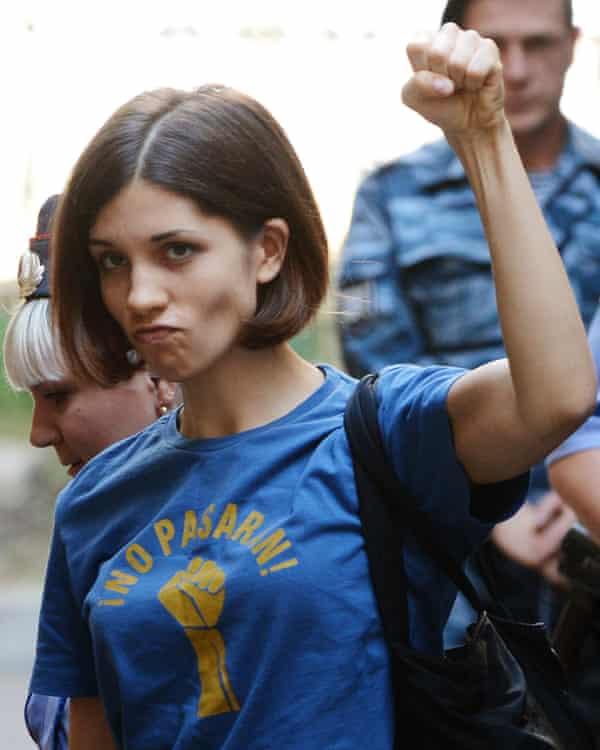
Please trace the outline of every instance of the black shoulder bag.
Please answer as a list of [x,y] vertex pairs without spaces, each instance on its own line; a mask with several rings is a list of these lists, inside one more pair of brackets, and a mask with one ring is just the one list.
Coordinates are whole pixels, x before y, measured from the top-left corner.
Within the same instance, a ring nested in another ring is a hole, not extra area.
[[[345,425],[351,449],[360,504],[360,511],[372,580],[391,657],[396,722],[395,739],[396,749],[411,747],[428,750],[591,750],[594,746],[587,727],[571,702],[562,668],[542,623],[525,623],[514,620],[493,597],[481,576],[469,573],[469,577],[436,539],[426,518],[416,508],[386,458],[377,418],[376,375],[363,377],[348,404],[345,415]],[[408,615],[401,542],[408,532],[462,592],[479,615],[477,622],[467,629],[465,645],[438,657],[416,651],[408,646]]]

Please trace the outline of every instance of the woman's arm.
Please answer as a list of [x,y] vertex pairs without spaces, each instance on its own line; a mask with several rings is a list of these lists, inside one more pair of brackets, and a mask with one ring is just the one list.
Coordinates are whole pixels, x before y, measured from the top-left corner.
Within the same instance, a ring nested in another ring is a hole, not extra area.
[[533,193],[517,151],[503,109],[504,96],[501,66],[496,46],[473,31],[463,32],[453,24],[446,24],[436,36],[410,45],[408,52],[415,73],[402,93],[405,103],[441,127],[464,166],[478,204],[491,254],[499,313],[507,358],[479,367],[456,381],[449,392],[448,405],[457,454],[472,481],[479,483],[492,482],[515,476],[540,460],[583,422],[595,405],[596,379],[584,328],[564,267]]
[[[582,427],[573,434],[555,451],[548,457],[546,462],[550,483],[563,499],[574,511],[578,518],[598,544],[600,544],[600,393],[598,393],[595,413]],[[600,309],[599,307],[588,329],[588,342],[595,362],[597,377],[600,372]]]
[[565,456],[549,466],[549,478],[551,484],[564,500],[573,510],[579,520],[587,529],[596,542],[600,545],[600,447],[575,453]]
[[70,699],[69,716],[69,750],[117,750],[106,719],[104,709],[99,698],[74,698]]

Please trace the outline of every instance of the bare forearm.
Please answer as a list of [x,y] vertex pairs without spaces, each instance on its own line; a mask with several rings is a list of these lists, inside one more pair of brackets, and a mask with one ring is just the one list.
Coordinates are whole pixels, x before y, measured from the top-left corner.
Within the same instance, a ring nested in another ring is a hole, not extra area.
[[445,24],[433,38],[419,38],[407,48],[414,74],[403,90],[403,101],[443,130],[465,167],[475,194],[491,253],[499,312],[507,358],[476,368],[455,381],[448,394],[448,408],[457,456],[473,482],[495,482],[512,476],[537,462],[583,422],[595,405],[595,373],[582,322],[563,265],[538,206],[517,151],[504,112],[504,88],[498,48],[491,40],[483,39],[475,32],[461,30],[453,24]]
[[103,706],[99,698],[72,698],[69,703],[69,750],[117,750],[106,719]]
[[540,437],[567,434],[574,429],[585,415],[585,409],[592,406],[595,390],[595,375],[583,324],[562,262],[535,198],[515,147],[508,123],[478,135],[474,138],[450,138],[451,143],[463,163],[476,196],[491,253],[503,339],[509,359],[517,407],[523,419]]

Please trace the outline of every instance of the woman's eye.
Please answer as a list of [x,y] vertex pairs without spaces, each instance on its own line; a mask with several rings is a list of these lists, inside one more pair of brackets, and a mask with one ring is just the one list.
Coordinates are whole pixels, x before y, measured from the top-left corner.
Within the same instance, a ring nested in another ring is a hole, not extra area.
[[46,394],[45,398],[55,403],[55,405],[60,406],[65,403],[70,395],[68,391],[53,391]]
[[126,263],[124,256],[114,252],[106,252],[99,257],[98,264],[101,270],[111,271],[122,266]]
[[182,243],[172,244],[166,247],[166,255],[169,260],[176,261],[186,260],[194,251],[194,249],[191,245]]

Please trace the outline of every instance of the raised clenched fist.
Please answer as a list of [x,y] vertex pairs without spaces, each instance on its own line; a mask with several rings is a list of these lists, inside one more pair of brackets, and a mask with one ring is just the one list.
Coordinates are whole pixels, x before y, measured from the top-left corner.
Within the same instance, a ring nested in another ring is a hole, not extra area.
[[482,38],[476,31],[460,29],[455,23],[445,24],[436,34],[422,34],[407,46],[407,53],[414,73],[403,89],[402,97],[405,104],[442,129],[448,135],[470,135],[502,125],[504,121],[504,90],[501,64],[498,50],[493,40]]

